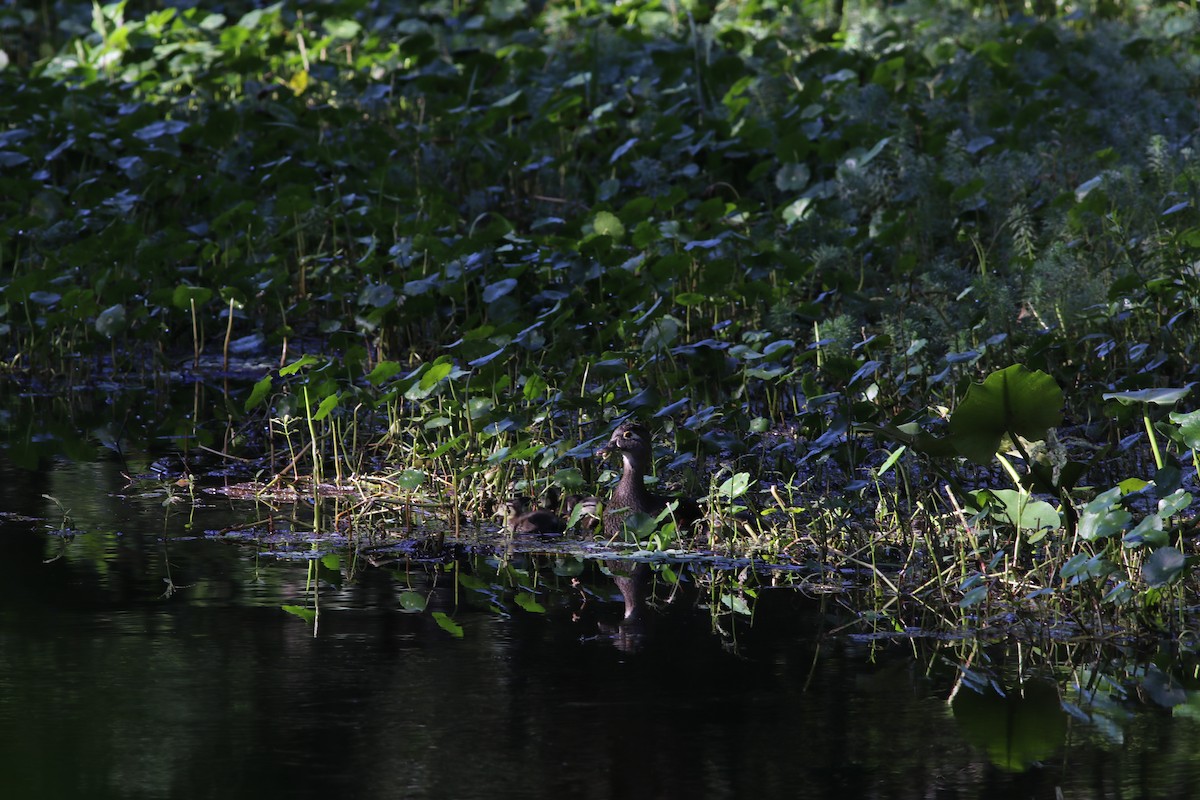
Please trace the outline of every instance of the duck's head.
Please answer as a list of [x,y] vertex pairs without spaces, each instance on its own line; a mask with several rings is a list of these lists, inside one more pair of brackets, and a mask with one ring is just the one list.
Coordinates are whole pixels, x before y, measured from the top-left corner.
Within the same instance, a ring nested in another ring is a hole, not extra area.
[[620,424],[614,431],[608,442],[596,452],[597,457],[605,458],[616,452],[638,459],[648,459],[652,452],[651,436],[645,426],[637,422],[627,421]]

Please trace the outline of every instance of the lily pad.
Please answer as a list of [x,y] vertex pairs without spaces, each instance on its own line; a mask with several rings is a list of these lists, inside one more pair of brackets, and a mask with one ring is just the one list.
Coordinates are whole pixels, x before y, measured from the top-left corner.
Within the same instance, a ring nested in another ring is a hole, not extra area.
[[952,414],[950,420],[951,443],[960,454],[979,464],[988,464],[999,449],[1004,436],[1014,434],[1030,440],[1041,440],[1049,429],[1061,423],[1063,398],[1062,391],[1051,376],[1039,370],[1033,372],[1020,364],[992,373],[981,383],[972,383],[966,396]]

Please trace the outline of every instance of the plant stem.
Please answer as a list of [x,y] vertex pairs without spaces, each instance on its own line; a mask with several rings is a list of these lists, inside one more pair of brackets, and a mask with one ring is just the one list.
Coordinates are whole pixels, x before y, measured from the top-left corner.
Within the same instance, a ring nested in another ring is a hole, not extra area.
[[1164,463],[1162,457],[1148,412],[1148,407],[1144,407],[1143,412],[1143,417],[1148,437],[1152,450],[1157,470],[1163,469]]

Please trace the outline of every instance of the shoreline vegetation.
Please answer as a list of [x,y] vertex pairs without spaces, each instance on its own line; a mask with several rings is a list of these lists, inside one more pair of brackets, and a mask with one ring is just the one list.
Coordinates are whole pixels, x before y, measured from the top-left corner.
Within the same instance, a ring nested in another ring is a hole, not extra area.
[[[168,441],[186,455],[237,466],[249,497],[285,487],[314,499],[313,532],[422,540],[428,552],[487,524],[512,495],[608,493],[617,476],[592,456],[621,417],[640,417],[652,427],[658,478],[703,502],[710,524],[700,540],[677,536],[670,522],[627,531],[625,546],[663,564],[700,552],[821,576],[849,576],[868,629],[905,631],[900,605],[919,607],[932,630],[1042,630],[1053,636],[1162,638],[1196,649],[1197,358],[1200,17],[1189,5],[1085,3],[1062,15],[1054,3],[608,3],[564,3],[336,2],[152,10],[135,3],[0,11],[0,372],[31,401],[6,419],[11,434],[47,396],[70,416],[72,394],[173,387],[138,415],[114,398],[108,408],[112,448]],[[746,615],[758,585],[745,569],[726,606]],[[350,492],[349,510],[322,511],[329,495]]]

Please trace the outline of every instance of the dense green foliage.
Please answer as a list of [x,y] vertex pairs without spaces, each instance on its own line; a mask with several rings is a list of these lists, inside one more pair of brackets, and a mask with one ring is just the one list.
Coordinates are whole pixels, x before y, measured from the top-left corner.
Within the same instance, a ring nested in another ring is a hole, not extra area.
[[[1106,445],[1129,451],[1142,427],[1129,393],[1195,380],[1198,223],[1197,13],[1171,4],[1113,15],[1107,3],[1064,17],[1003,16],[1004,4],[855,4],[837,21],[823,4],[525,3],[487,4],[319,2],[216,11],[100,6],[68,42],[20,40],[33,12],[4,9],[0,33],[8,64],[0,73],[0,337],[11,374],[81,378],[168,366],[180,353],[268,353],[281,364],[305,357],[195,426],[198,440],[215,444],[230,419],[248,429],[266,416],[313,450],[312,471],[363,467],[364,440],[384,439],[405,468],[396,484],[408,493],[443,478],[455,502],[470,507],[520,481],[582,484],[578,462],[615,413],[653,415],[672,431],[691,480],[727,505],[743,499],[746,469],[788,520],[740,549],[775,555],[804,540],[824,557],[864,545],[844,522],[875,510],[885,529],[910,535],[915,520],[954,520],[961,500],[995,540],[950,546],[962,569],[976,557],[988,566],[960,577],[970,607],[1035,545],[1049,567],[1038,580],[1094,585],[1098,597],[1127,600],[1138,586],[1153,606],[1186,566],[1168,535],[1119,542],[1144,516],[1160,534],[1189,503],[1175,459],[1196,444],[1187,419],[1145,418],[1145,437],[1167,437],[1168,450],[1106,464]],[[1016,449],[1023,471],[1001,456],[1004,472],[964,480],[958,457],[989,463],[1000,447]],[[1008,401],[1029,386],[1028,406],[1065,401],[1065,421],[1052,406],[1024,428]],[[1097,506],[1084,482],[1144,478]],[[972,391],[969,381],[1018,361],[1029,366]],[[1110,515],[1142,500],[1161,504],[1119,522]],[[914,551],[908,538],[886,557]]]

